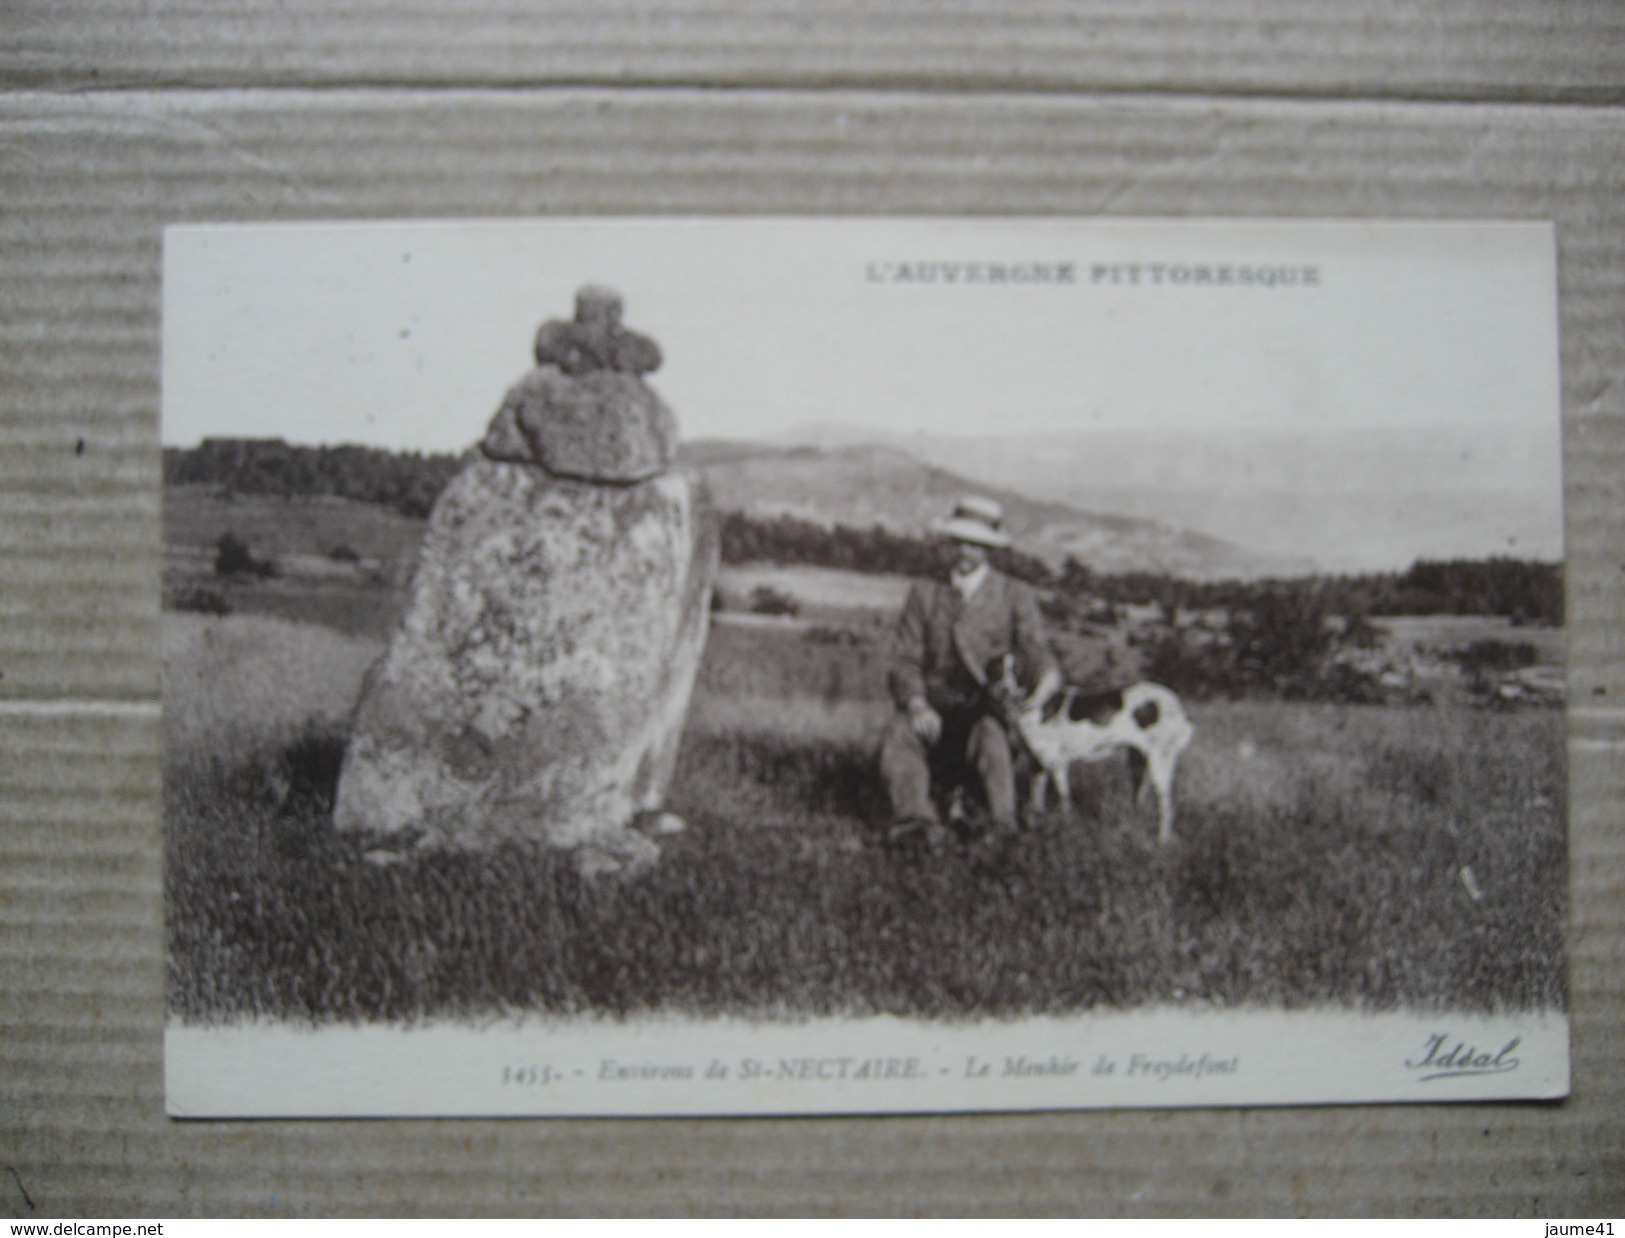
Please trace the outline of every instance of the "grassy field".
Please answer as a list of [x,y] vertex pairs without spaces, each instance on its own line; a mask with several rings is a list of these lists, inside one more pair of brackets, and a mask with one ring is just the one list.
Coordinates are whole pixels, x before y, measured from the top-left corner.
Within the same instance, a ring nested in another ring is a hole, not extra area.
[[414,560],[427,523],[382,505],[302,496],[290,499],[266,495],[238,495],[227,498],[215,486],[165,486],[163,512],[166,547],[211,549],[226,532],[244,540],[257,554],[275,557],[294,555],[327,556],[336,546],[347,546],[366,560]]
[[1430,615],[1426,616],[1384,616],[1377,623],[1391,644],[1425,649],[1467,645],[1474,642],[1492,640],[1504,642],[1528,643],[1535,648],[1539,662],[1560,666],[1564,661],[1565,633],[1563,628],[1528,625],[1516,627],[1505,617],[1485,616]]
[[723,566],[716,587],[730,609],[747,605],[753,590],[765,587],[797,599],[804,615],[850,616],[855,610],[895,615],[903,605],[910,583],[907,577],[796,565],[743,564]]
[[1130,803],[1124,766],[1112,763],[1079,776],[1074,812],[1034,819],[1005,856],[896,854],[880,844],[883,811],[871,751],[885,713],[877,642],[865,631],[769,624],[713,628],[670,802],[692,822],[653,871],[626,883],[588,883],[546,849],[514,844],[486,853],[380,854],[377,841],[336,837],[328,821],[348,710],[381,639],[263,615],[164,615],[170,1007],[201,1022],[257,1016],[314,1021],[497,1015],[510,1010],[723,1012],[771,1016],[880,1012],[937,1017],[1013,1015],[1147,1004],[1496,1008],[1562,1007],[1565,863],[1564,726],[1562,712],[1227,703],[1192,707],[1198,735],[1179,772],[1177,842],[1158,849],[1152,812]]

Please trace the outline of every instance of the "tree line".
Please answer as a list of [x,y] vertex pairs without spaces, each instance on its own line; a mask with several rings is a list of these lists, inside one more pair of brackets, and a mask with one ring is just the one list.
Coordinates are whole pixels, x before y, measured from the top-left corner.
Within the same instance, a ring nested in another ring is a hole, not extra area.
[[[1342,616],[1425,614],[1499,615],[1521,622],[1561,624],[1563,617],[1562,564],[1511,558],[1420,560],[1403,571],[1299,578],[1286,581],[1193,581],[1155,572],[1102,573],[1069,557],[1059,568],[1014,549],[994,552],[999,569],[1072,603],[1159,604],[1170,617],[1182,609],[1257,610],[1261,597],[1312,595],[1315,611]],[[197,448],[164,450],[165,484],[213,484],[239,494],[331,496],[386,505],[412,517],[425,517],[461,463],[456,455],[398,452],[357,446],[315,447],[291,445],[280,439],[206,439]],[[724,563],[771,562],[927,577],[944,571],[951,553],[942,540],[915,536],[875,526],[826,525],[786,516],[763,518],[732,511],[721,517],[721,552]]]
[[[720,537],[722,562],[732,564],[767,562],[835,568],[861,572],[926,577],[946,572],[953,555],[950,545],[941,539],[915,536],[890,530],[878,524],[865,529],[841,524],[830,526],[788,516],[762,518],[731,510],[721,516]],[[992,550],[990,557],[1001,571],[1039,586],[1053,585],[1052,574],[1044,561],[1012,549]]]
[[[1442,561],[1419,560],[1404,571],[1257,581],[1194,581],[1156,572],[1098,573],[1069,556],[1057,570],[1038,558],[1012,549],[992,552],[998,569],[1070,601],[1094,600],[1109,605],[1160,605],[1170,619],[1179,611],[1303,608],[1296,595],[1312,595],[1317,612],[1340,616],[1445,614],[1503,616],[1522,622],[1561,624],[1563,617],[1562,564],[1499,557]],[[927,577],[944,572],[953,552],[943,541],[906,535],[880,527],[829,526],[787,516],[759,518],[735,511],[722,517],[721,550],[724,563],[772,562]]]
[[206,439],[194,449],[166,448],[163,455],[165,485],[202,484],[221,486],[231,494],[288,496],[327,496],[386,505],[411,517],[427,517],[437,497],[459,468],[459,458],[451,454],[403,452],[357,446],[317,447],[293,445],[279,439]]
[[1093,595],[1116,604],[1158,604],[1171,614],[1180,609],[1233,609],[1253,607],[1262,591],[1310,590],[1326,613],[1347,616],[1440,614],[1502,616],[1520,623],[1562,624],[1564,611],[1562,564],[1497,556],[1484,559],[1419,560],[1403,571],[1309,576],[1264,582],[1232,580],[1197,582],[1157,573],[1096,573],[1069,559],[1052,583],[1069,596]]

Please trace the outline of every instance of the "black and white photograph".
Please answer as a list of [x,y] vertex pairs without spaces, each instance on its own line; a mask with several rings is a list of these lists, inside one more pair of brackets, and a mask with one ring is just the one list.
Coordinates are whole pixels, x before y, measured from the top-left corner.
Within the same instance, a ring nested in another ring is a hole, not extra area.
[[696,218],[181,226],[166,230],[163,272],[163,729],[168,1109],[176,1117],[863,1113],[1554,1098],[1568,1093],[1564,557],[1554,234],[1548,224],[1201,220]]

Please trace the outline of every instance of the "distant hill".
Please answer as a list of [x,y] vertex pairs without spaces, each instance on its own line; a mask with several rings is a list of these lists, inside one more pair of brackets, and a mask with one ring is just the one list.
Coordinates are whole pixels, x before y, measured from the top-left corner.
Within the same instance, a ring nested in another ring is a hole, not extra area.
[[1559,445],[1556,425],[1464,425],[1426,427],[1317,428],[1307,423],[1301,433],[1228,426],[1181,430],[1102,428],[1029,435],[887,434],[883,429],[840,423],[804,426],[781,437],[780,445],[809,444],[831,451],[862,443],[902,452],[985,485],[1016,488],[1033,498],[1143,518],[1247,547],[1262,556],[1313,563],[1326,572],[1401,570],[1417,559],[1476,558],[1501,555],[1555,562],[1563,558]]
[[718,507],[757,517],[790,516],[827,525],[881,526],[898,533],[920,536],[964,494],[981,494],[1001,502],[1017,548],[1057,566],[1069,555],[1098,572],[1155,571],[1198,580],[1298,574],[1313,571],[1313,563],[1300,558],[1256,554],[1229,542],[1144,519],[1087,512],[1061,502],[1041,500],[922,462],[905,450],[870,443],[835,447],[783,446],[720,440],[697,440],[683,446],[682,459],[704,471]]
[[[708,474],[723,511],[721,539],[724,562],[734,566],[769,563],[795,569],[914,575],[940,572],[942,546],[920,536],[964,492],[973,487],[1006,503],[1018,544],[1001,566],[1022,578],[1118,603],[1158,603],[1165,608],[1248,608],[1312,590],[1312,608],[1344,615],[1500,615],[1519,623],[1561,624],[1563,612],[1562,564],[1500,555],[1417,561],[1404,570],[1326,578],[1153,522],[1097,515],[969,481],[951,471],[925,466],[905,452],[870,447],[829,449],[700,442],[687,455]],[[400,496],[432,495],[442,459],[353,448],[293,447],[246,442],[209,455],[167,448],[164,504],[165,606],[212,602],[289,617],[305,617],[310,607],[341,630],[379,634],[389,629],[421,543],[425,520],[401,510]],[[229,536],[251,563],[272,569],[245,578],[222,568]],[[1095,571],[1092,579],[1056,570],[1069,553]],[[359,459],[364,467],[350,472],[335,466],[341,459]],[[378,490],[376,497],[348,497],[333,490]],[[1258,578],[1303,575],[1292,587]],[[214,473],[205,479],[178,481],[176,475]]]
[[[1189,521],[1148,519],[1144,513],[1108,515],[1047,496],[1017,468],[1020,485],[1004,484],[989,469],[1000,457],[992,447],[961,470],[923,461],[912,450],[888,444],[850,443],[824,447],[697,439],[683,448],[683,459],[704,470],[720,509],[758,518],[789,516],[830,529],[838,525],[862,531],[878,526],[905,537],[921,537],[967,493],[983,494],[1003,502],[1017,550],[1058,568],[1069,555],[1099,573],[1159,573],[1196,581],[1310,574],[1317,564],[1303,556],[1258,553],[1228,539],[1179,527]],[[177,502],[193,486],[228,499],[305,497],[386,505],[407,518],[422,518],[460,464],[458,458],[353,446],[305,446],[274,440],[216,439],[188,449],[164,450],[164,481]],[[230,516],[241,523],[253,505],[244,503]]]

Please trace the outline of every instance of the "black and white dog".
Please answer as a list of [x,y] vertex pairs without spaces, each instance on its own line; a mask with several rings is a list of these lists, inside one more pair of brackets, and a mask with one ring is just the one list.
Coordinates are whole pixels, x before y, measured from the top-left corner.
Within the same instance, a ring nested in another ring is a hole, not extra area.
[[1127,750],[1137,780],[1136,798],[1141,798],[1148,784],[1155,792],[1160,810],[1159,844],[1171,839],[1174,819],[1172,788],[1176,763],[1193,736],[1193,728],[1177,695],[1161,685],[1143,681],[1117,692],[1091,694],[1066,686],[1042,700],[1025,699],[1015,676],[1013,656],[1006,654],[992,660],[986,669],[989,692],[1005,719],[1016,731],[1039,764],[1032,786],[1032,807],[1043,810],[1047,782],[1055,785],[1062,805],[1070,804],[1069,770],[1074,761],[1100,761],[1120,750]]

